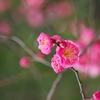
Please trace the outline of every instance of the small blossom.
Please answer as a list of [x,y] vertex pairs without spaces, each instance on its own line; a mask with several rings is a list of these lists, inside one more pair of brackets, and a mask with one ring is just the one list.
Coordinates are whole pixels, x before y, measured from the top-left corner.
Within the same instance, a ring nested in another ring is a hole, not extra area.
[[37,40],[39,44],[39,48],[43,54],[49,54],[51,51],[51,49],[53,46],[52,40],[49,35],[46,34],[42,32],[39,36]]
[[60,55],[63,59],[62,64],[64,68],[72,67],[75,63],[76,65],[77,60],[78,62],[79,56],[79,50],[77,46],[71,41],[67,40],[69,41],[64,40],[66,41],[63,43],[64,48],[63,46],[63,48],[59,47],[57,47],[56,51],[58,55]]
[[39,52],[38,51],[37,56],[40,58],[44,58],[44,57],[43,53]]
[[53,58],[51,60],[51,64],[53,69],[56,73],[60,72],[64,69],[61,64],[61,62],[62,58],[57,54],[55,54]]
[[29,56],[25,56],[21,58],[19,62],[20,66],[22,66],[24,68],[29,68],[31,63],[31,58]]
[[98,91],[94,93],[93,96],[93,100],[100,100],[100,91]]

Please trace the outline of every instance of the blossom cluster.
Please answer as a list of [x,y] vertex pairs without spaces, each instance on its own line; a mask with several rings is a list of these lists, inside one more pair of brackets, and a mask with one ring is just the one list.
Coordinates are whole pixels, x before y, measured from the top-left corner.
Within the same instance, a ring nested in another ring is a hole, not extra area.
[[[89,46],[82,56],[81,56],[79,60],[75,66],[74,65],[75,69],[76,69],[81,73],[86,74],[83,76],[88,76],[92,78],[95,78],[100,75],[100,58],[99,60],[100,56],[100,41],[96,38],[97,39],[93,38],[95,37],[95,33],[93,29],[89,27],[87,27],[84,23],[80,23],[79,27],[80,29],[80,35],[76,34],[74,35],[78,37],[77,41],[75,41],[75,42],[80,49],[81,53],[82,51],[90,42],[95,39],[94,44],[93,42],[91,46],[90,44]],[[78,33],[77,31],[76,33]]]
[[39,36],[37,40],[39,44],[39,47],[38,47],[41,51],[43,54],[49,54],[51,51],[52,47],[56,45],[57,46],[56,49],[56,55],[55,53],[52,59],[51,58],[51,63],[52,67],[56,73],[61,72],[64,68],[68,68],[73,66],[74,65],[75,65],[79,58],[79,49],[73,42],[69,40],[65,40],[60,37],[61,36],[56,35],[52,36],[52,37],[47,34],[46,34],[42,32]]

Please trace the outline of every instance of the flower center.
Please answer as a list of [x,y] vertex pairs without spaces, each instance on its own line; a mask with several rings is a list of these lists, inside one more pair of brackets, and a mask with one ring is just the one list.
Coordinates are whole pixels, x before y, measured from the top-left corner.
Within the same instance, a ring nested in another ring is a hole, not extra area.
[[55,69],[58,69],[58,63],[55,61],[54,63]]
[[41,45],[45,45],[47,41],[47,40],[48,39],[44,38],[43,37]]
[[66,51],[65,49],[64,55],[68,58],[72,57],[71,56],[71,52],[68,48]]

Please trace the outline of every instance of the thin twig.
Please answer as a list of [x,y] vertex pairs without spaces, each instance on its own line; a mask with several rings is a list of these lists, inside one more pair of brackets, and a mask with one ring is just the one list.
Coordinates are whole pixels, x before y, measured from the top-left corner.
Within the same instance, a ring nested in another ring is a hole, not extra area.
[[10,78],[0,79],[0,87],[8,85],[16,82],[26,77],[28,77],[28,73],[24,72],[19,74],[18,75],[9,77]]
[[[11,35],[13,36],[6,36],[5,34],[5,36],[10,38],[12,40],[19,44],[31,57],[32,55],[32,58],[36,61],[43,63],[44,65],[49,66],[50,66],[51,68],[50,63],[43,59],[38,58],[34,52],[20,39],[18,37]],[[59,73],[53,84],[52,85],[52,86],[47,96],[46,100],[50,100],[52,97],[56,88],[58,85],[63,75],[61,72],[60,75]],[[83,90],[82,84],[79,77],[78,72],[73,68],[71,68],[74,72],[76,76],[80,89],[80,90],[83,100],[85,100],[85,96]],[[89,43],[91,44],[89,44],[85,47],[80,55],[81,56],[85,53],[89,46],[91,45],[95,42],[95,38],[94,40]],[[0,34],[0,35],[4,35],[2,34]],[[65,72],[64,70],[63,73]]]
[[76,71],[73,67],[69,68],[75,73],[79,86],[81,95],[83,100],[87,100],[86,99],[83,89],[82,83],[79,76],[77,69]]
[[53,83],[51,88],[50,89],[50,90],[47,96],[46,100],[51,100],[52,97],[56,88],[58,85],[63,75],[61,74],[63,73],[59,73],[57,77]]
[[33,59],[44,64],[44,65],[49,66],[51,67],[50,63],[45,60],[41,58],[41,59],[37,57],[37,55],[25,44],[22,40],[15,36],[11,36],[11,39],[17,43],[23,48],[24,48],[24,49],[28,54],[29,52],[30,57],[31,55]]
[[35,61],[40,62],[47,66],[51,67],[51,64],[47,61],[41,58],[37,57],[37,55],[25,44],[22,40],[17,37],[13,35],[9,35],[1,34],[0,35],[6,36],[4,37],[7,37],[12,40],[18,44],[31,56]]

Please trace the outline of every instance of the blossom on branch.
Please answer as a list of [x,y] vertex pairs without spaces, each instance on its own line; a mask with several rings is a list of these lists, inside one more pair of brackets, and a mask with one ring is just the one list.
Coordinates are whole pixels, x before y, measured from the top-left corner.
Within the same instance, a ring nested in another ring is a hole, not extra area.
[[60,72],[64,69],[61,64],[62,60],[62,58],[57,54],[56,53],[52,59],[51,58],[51,63],[52,67],[56,73]]
[[56,53],[61,56],[63,61],[62,62],[63,67],[66,68],[71,67],[78,61],[79,57],[79,50],[77,46],[71,41],[67,40],[66,39],[63,43],[63,48],[58,46],[56,50]]
[[21,58],[19,62],[20,66],[22,66],[24,68],[29,68],[31,64],[31,58],[29,56],[25,56]]
[[65,40],[61,39],[61,37],[57,35],[55,35],[51,37],[48,35],[42,32],[39,36],[37,40],[39,44],[39,49],[43,52],[41,53],[48,54],[51,52],[51,49],[54,45],[55,43],[57,47],[56,49],[56,53],[52,59],[51,58],[51,63],[52,67],[56,73],[61,72],[64,68],[68,68],[73,66],[74,65],[75,65],[79,58],[79,49],[73,42],[69,40]]
[[51,51],[52,46],[53,48],[53,43],[49,35],[46,34],[42,32],[39,36],[37,40],[39,44],[39,48],[43,54],[49,54]]

